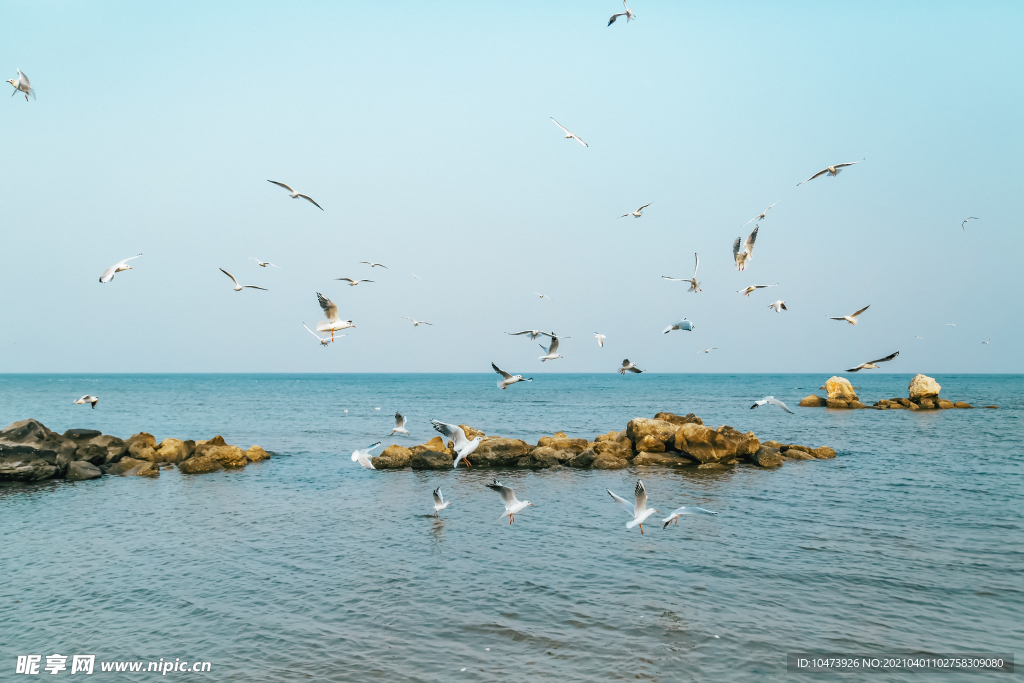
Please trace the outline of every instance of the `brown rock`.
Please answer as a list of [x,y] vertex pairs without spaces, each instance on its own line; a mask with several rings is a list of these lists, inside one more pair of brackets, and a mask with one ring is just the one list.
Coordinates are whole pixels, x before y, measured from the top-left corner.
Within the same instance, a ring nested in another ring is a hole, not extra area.
[[667,412],[659,412],[654,417],[654,419],[669,422],[676,425],[693,424],[703,425],[704,424],[701,418],[692,413],[689,413],[685,416],[681,416]]
[[470,459],[474,466],[487,466],[491,467],[512,466],[520,459],[530,454],[534,447],[523,440],[492,436],[483,439],[475,451],[470,455]]
[[960,409],[968,409],[972,408],[969,403],[965,402],[956,402],[954,405],[955,408]]
[[936,407],[935,403],[932,399],[928,398],[922,398],[918,400],[918,405],[923,409],[933,409]]
[[396,444],[392,444],[382,451],[379,456],[371,457],[371,463],[377,469],[399,469],[408,466],[409,462],[413,455],[412,451],[408,448]]
[[554,448],[549,446],[541,446],[533,448],[530,454],[536,461],[547,461],[554,459],[555,462],[560,463],[570,460],[578,454],[575,450]]
[[594,449],[590,448],[576,455],[571,459],[564,463],[565,466],[577,468],[583,468],[590,467],[597,457],[598,455]]
[[155,464],[151,462],[144,462],[144,463],[124,472],[121,476],[140,476],[154,478],[160,476],[160,468]]
[[675,450],[686,454],[702,463],[713,462],[723,462],[756,452],[761,445],[753,432],[743,434],[728,426],[722,426],[717,431],[702,425],[686,424],[679,427],[675,435],[674,446]]
[[554,448],[560,450],[571,450],[575,454],[580,453],[589,446],[589,442],[585,439],[571,439],[566,436],[564,432],[557,432],[553,437],[541,437],[538,441],[537,446]]
[[720,469],[722,470],[727,469],[726,464],[720,463],[705,463],[697,466],[697,469],[702,470],[715,470]]
[[751,455],[750,460],[756,465],[760,467],[777,467],[782,465],[784,461],[781,453],[774,449],[761,446]]
[[206,450],[206,455],[213,457],[221,463],[225,468],[234,469],[245,467],[250,462],[244,452],[239,447],[231,445],[225,445],[223,446],[214,446]]
[[944,399],[937,399],[936,402],[938,408],[942,410],[955,408],[954,407],[955,404],[951,401]]
[[828,408],[835,409],[847,409],[848,405],[847,401],[839,399],[828,399],[826,404]]
[[885,405],[885,406],[889,405],[890,401],[886,399],[881,399],[874,404],[877,405]]
[[111,465],[104,466],[103,471],[107,474],[116,476],[120,476],[133,469],[141,465],[147,464],[147,461],[138,460],[127,456],[125,456],[116,463]]
[[604,441],[599,441],[595,442],[593,449],[598,455],[607,454],[620,459],[629,460],[633,458],[634,454],[631,443],[627,440],[622,442]]
[[[639,444],[645,437],[649,436],[660,442],[665,450],[673,447],[676,432],[681,426],[662,420],[642,418],[635,418],[628,423],[626,431],[628,437],[633,444],[635,450],[641,450]],[[649,439],[644,443],[654,443]]]
[[988,406],[984,406],[984,408],[989,409],[997,409],[1000,407],[996,405],[990,405]]
[[487,435],[483,432],[467,425],[457,425],[462,428],[468,440],[474,440],[477,436],[484,437]]
[[836,457],[836,453],[834,449],[827,447],[820,447],[809,451],[818,459],[827,459]]
[[452,454],[451,450],[447,448],[444,442],[440,436],[435,436],[424,444],[417,445],[410,448],[415,457],[426,451],[431,451],[437,453],[441,453]]
[[608,453],[600,454],[593,460],[592,465],[593,469],[605,470],[622,469],[629,466],[629,462],[624,459],[618,458]]
[[906,409],[906,407],[900,403],[891,403],[886,407],[889,409]]
[[641,452],[654,453],[662,453],[666,451],[665,443],[656,436],[648,434],[642,437],[635,445],[638,457]]
[[222,436],[219,435],[209,440],[202,440],[195,442],[192,457],[198,457],[206,454],[210,449],[227,445]]
[[687,457],[683,457],[673,454],[669,454],[662,452],[638,452],[632,462],[633,466],[664,466],[675,467],[692,466],[698,463]]
[[908,410],[914,411],[918,411],[922,409],[920,406],[914,403],[910,403],[904,407]]
[[191,474],[197,474],[214,472],[219,471],[225,468],[215,456],[211,454],[204,454],[195,456],[178,464],[178,468],[182,473]]
[[800,401],[797,405],[804,407],[824,407],[826,404],[826,399],[813,395],[809,395]]
[[761,441],[761,445],[778,450],[782,450],[785,445],[775,440]]
[[942,387],[932,378],[922,374],[918,374],[913,377],[908,386],[910,399],[933,398],[937,398]]
[[849,381],[844,378],[838,376],[834,376],[825,382],[825,388],[828,393],[828,399],[849,401],[858,399],[853,387]]
[[789,444],[778,450],[786,451],[784,450],[792,449],[805,452],[806,453],[811,453],[811,448],[806,446],[795,444]]
[[124,441],[117,437],[109,435],[103,435],[94,438],[89,441],[89,445],[96,445],[107,450],[107,456],[104,464],[110,464],[115,463],[123,457],[127,452],[127,446]]
[[129,448],[129,452],[132,445],[136,443],[141,443],[144,445],[151,447],[155,449],[156,445],[155,437],[151,434],[145,432],[141,432],[133,435],[126,440],[125,443]]
[[98,466],[106,463],[108,455],[107,449],[95,444],[79,445],[74,457],[76,461],[83,461],[88,462],[94,466]]
[[786,448],[781,451],[782,456],[789,459],[798,460],[809,460],[816,459],[815,456],[808,452],[803,450],[799,450],[795,448]]
[[249,462],[256,462],[269,459],[270,455],[261,447],[257,445],[253,445],[248,450],[243,453]]
[[[409,461],[409,466],[415,469],[451,469],[453,465],[454,459],[451,453],[424,449],[418,451],[416,450],[423,447],[417,446],[412,449],[413,455]],[[474,457],[471,454],[470,461]]]
[[156,451],[156,455],[160,462],[176,463],[181,462],[189,458],[193,454],[195,447],[195,441],[183,441],[171,438],[167,438],[162,441]]
[[138,460],[144,460],[150,462],[158,462],[160,459],[154,447],[148,443],[143,439],[139,439],[129,444],[128,451],[130,456]]

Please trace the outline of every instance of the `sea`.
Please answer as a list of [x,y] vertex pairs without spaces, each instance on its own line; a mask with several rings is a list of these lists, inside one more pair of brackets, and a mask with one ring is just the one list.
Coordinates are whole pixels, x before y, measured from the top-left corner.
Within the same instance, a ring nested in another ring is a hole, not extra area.
[[[0,487],[0,680],[11,680],[20,655],[66,655],[93,655],[103,680],[152,680],[156,673],[101,673],[100,661],[211,662],[207,673],[167,672],[167,680],[242,681],[646,681],[832,680],[833,674],[787,674],[788,653],[1021,653],[1024,635],[1024,375],[935,375],[945,398],[1000,408],[921,412],[797,408],[800,398],[821,390],[826,374],[543,374],[501,392],[493,374],[0,375],[0,424],[34,417],[55,431],[88,427],[125,438],[136,432],[194,440],[222,435],[229,444],[265,447],[274,457],[241,470],[189,476],[167,469],[156,479],[112,477]],[[787,461],[782,468],[559,470],[370,471],[351,461],[351,452],[379,441],[412,446],[435,436],[429,419],[470,425],[489,434],[535,441],[556,431],[589,439],[660,411],[697,414],[712,428],[724,424],[781,442],[835,448],[835,460]],[[665,514],[682,505],[697,505],[720,514],[684,517],[665,530],[652,517],[641,535],[607,491],[627,497],[642,478],[652,506]],[[864,402],[906,395],[910,375],[863,373],[849,376]],[[510,526],[498,495],[484,486],[496,477],[532,503]],[[768,394],[785,401],[795,413],[751,405]],[[434,519],[431,492],[438,487],[453,504]],[[410,436],[389,436],[396,410],[407,416]],[[870,681],[921,680],[919,673],[872,673]],[[101,397],[97,409],[72,403],[86,392]]]

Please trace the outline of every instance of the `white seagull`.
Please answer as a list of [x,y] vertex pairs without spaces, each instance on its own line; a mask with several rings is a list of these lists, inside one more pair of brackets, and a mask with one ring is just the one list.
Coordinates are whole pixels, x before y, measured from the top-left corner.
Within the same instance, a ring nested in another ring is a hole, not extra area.
[[412,273],[412,277],[415,279],[423,279],[414,273]]
[[259,258],[251,257],[250,256],[251,260],[255,260],[260,267],[272,266],[279,269],[279,267],[274,264],[270,262],[265,262],[258,259]]
[[457,425],[449,424],[435,420],[431,420],[431,423],[437,431],[443,435],[452,439],[454,448],[457,455],[452,468],[456,468],[460,461],[465,459],[467,467],[472,465],[466,458],[476,450],[482,440],[480,436],[475,437],[472,441],[468,440],[463,429]]
[[[322,346],[326,348],[329,344],[334,341],[333,335],[330,339],[326,338],[322,338],[305,325],[305,323],[302,323],[304,328],[317,338]],[[342,336],[348,336],[346,335],[339,335]]]
[[240,285],[235,277],[230,273],[222,268],[220,268],[221,272],[228,276],[234,283],[233,291],[241,291],[245,288],[252,288],[267,291],[269,291],[265,288],[253,285]]
[[684,318],[668,326],[662,332],[666,334],[674,330],[691,331],[695,328],[692,322],[688,320],[684,317]]
[[548,296],[535,291],[534,294],[538,295],[538,297],[542,299],[547,298],[550,302],[552,299]]
[[414,325],[414,327],[421,325],[421,324],[426,325],[431,325],[433,324],[426,321],[419,321],[412,318],[411,317],[403,316],[403,319],[406,319],[412,321]]
[[399,433],[409,436],[409,433],[405,427],[406,423],[406,419],[400,412],[396,412],[395,417],[395,426],[393,430],[389,436]]
[[986,345],[990,345],[990,339],[989,339],[985,341],[980,344]]
[[90,404],[94,410],[100,398],[96,396],[92,396],[87,394],[80,398],[73,403],[78,404]]
[[131,267],[126,265],[127,261],[133,260],[142,256],[140,253],[139,255],[125,259],[112,266],[105,270],[99,279],[99,283],[108,283],[113,280],[115,273],[132,269]]
[[703,353],[707,354],[711,352],[709,351],[717,350],[717,347],[711,347],[711,348],[700,350],[696,353]]
[[962,223],[962,230],[966,231],[965,230],[965,224],[970,220],[977,220],[980,218],[976,217],[967,217]]
[[662,529],[666,529],[674,521],[677,525],[679,516],[684,515],[700,514],[703,515],[716,515],[719,513],[710,511],[697,507],[684,506],[676,509],[666,518],[662,520],[664,524]]
[[695,252],[695,269],[693,277],[689,279],[683,278],[673,278],[666,276],[662,276],[662,278],[671,281],[678,281],[687,282],[690,284],[688,291],[696,293],[702,291],[697,280],[697,272],[699,265],[699,255]]
[[754,403],[750,409],[753,409],[767,404],[774,405],[779,407],[788,413],[793,413],[783,402],[776,399],[772,395]]
[[846,316],[836,317],[828,317],[833,320],[846,321],[852,325],[856,325],[858,321],[858,316],[868,309],[871,306],[869,305],[851,314]]
[[760,288],[766,288],[778,286],[778,283],[772,285],[757,285],[757,284],[749,286],[741,290],[736,290],[741,294],[749,297],[749,294]]
[[527,381],[533,381],[533,378],[524,378],[520,375],[512,375],[500,369],[492,362],[492,367],[497,374],[501,375],[503,379],[498,381],[497,384],[498,388],[504,390],[508,386],[518,382]]
[[18,78],[14,79],[8,79],[6,82],[10,83],[15,89],[12,93],[12,97],[19,92],[23,92],[27,103],[29,94],[31,94],[33,99],[36,98],[34,89],[31,85],[28,77],[18,69]]
[[567,129],[551,117],[550,117],[553,122],[561,129],[566,133],[565,138],[568,139],[574,139],[584,146],[589,147],[590,146],[578,136]]
[[769,308],[774,309],[777,313],[788,309],[784,300],[778,300],[768,305]]
[[346,277],[342,278],[335,278],[335,280],[346,281],[348,282],[350,286],[355,286],[362,282],[374,282],[373,280],[363,279],[354,279]]
[[502,499],[505,503],[505,511],[502,516],[510,516],[510,524],[514,523],[514,515],[529,506],[534,506],[528,501],[518,501],[513,488],[507,487],[501,484],[495,479],[492,484],[487,484],[487,487],[499,493]]
[[618,370],[618,373],[624,375],[628,371],[635,374],[639,374],[644,372],[636,366],[635,363],[630,362],[629,359],[624,359],[621,366]]
[[543,362],[547,360],[552,360],[564,357],[556,353],[559,345],[559,337],[551,335],[551,341],[548,349],[541,345],[540,346],[547,354],[538,358]]
[[651,515],[658,511],[655,509],[647,509],[647,493],[641,480],[638,479],[634,492],[635,498],[635,503],[631,503],[615,494],[609,490],[607,490],[611,497],[625,509],[633,518],[633,519],[626,524],[626,528],[630,529],[638,525],[643,535],[642,523]]
[[893,360],[899,355],[899,351],[882,358],[863,363],[853,368],[848,369],[847,372],[857,372],[861,370],[874,369],[879,369],[878,363],[887,362]]
[[440,491],[440,486],[433,491],[434,509],[434,516],[438,518],[438,512],[451,505],[451,501],[445,501]]
[[294,199],[300,197],[308,201],[319,208],[323,211],[321,206],[309,196],[301,193],[299,193],[286,184],[277,181],[269,180],[268,181],[285,189],[290,193],[290,197]]
[[378,267],[382,267],[386,269],[388,268],[383,264],[379,263],[372,262],[362,261],[358,263],[370,265],[372,267],[370,268]]
[[337,306],[329,299],[317,292],[318,301],[325,314],[326,321],[319,321],[315,329],[320,332],[331,332],[333,341],[335,332],[345,329],[355,327],[351,320],[343,321],[339,319]]
[[600,333],[594,332],[594,336],[597,341],[598,345],[603,348],[604,342],[606,335]]
[[753,222],[765,219],[768,211],[778,203],[777,201],[771,205],[761,213],[757,216],[744,223],[742,227],[746,225],[750,222]]
[[859,160],[854,162],[850,162],[833,165],[826,168],[816,173],[806,180],[798,183],[797,187],[801,185],[825,174],[835,177],[841,172],[843,168],[848,167],[860,162]]
[[740,252],[741,238],[737,237],[734,243],[733,248],[734,259],[736,263],[737,270],[741,271],[745,270],[748,261],[752,260],[752,253],[759,228],[757,224],[743,244],[743,248]]
[[956,326],[956,324],[954,323],[949,323],[944,326]]
[[512,336],[528,334],[531,340],[535,340],[539,335],[554,336],[550,333],[548,333],[537,330],[525,330],[520,332],[514,333],[505,333]]
[[374,449],[380,446],[382,442],[378,441],[364,449],[354,451],[351,457],[352,461],[361,464],[366,469],[376,469],[370,460],[369,453]]
[[619,216],[619,218],[624,217],[632,216],[633,217],[638,218],[642,217],[642,211],[653,203],[648,203],[638,208],[636,211]]
[[626,11],[613,14],[610,18],[607,25],[608,26],[612,25],[616,20],[620,16],[625,16],[627,21],[627,22],[635,18],[634,14],[626,5],[626,0],[623,0],[623,5]]

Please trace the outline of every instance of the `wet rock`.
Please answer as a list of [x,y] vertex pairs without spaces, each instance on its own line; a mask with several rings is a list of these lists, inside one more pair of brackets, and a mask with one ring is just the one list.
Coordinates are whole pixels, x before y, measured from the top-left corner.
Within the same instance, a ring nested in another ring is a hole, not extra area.
[[225,469],[219,460],[214,455],[207,453],[200,455],[195,455],[187,460],[179,463],[178,467],[181,472],[187,474],[198,474],[216,472]]
[[149,462],[144,462],[144,463],[124,472],[121,476],[138,476],[154,478],[160,476],[160,468],[155,463]]
[[813,450],[809,447],[797,444],[788,444],[783,447],[777,450],[783,451],[791,449],[802,451],[809,454]]
[[515,465],[520,459],[530,454],[534,447],[522,440],[493,436],[484,438],[470,457],[473,466],[499,467]]
[[725,465],[727,464],[719,463],[705,463],[697,465],[697,469],[702,470],[724,470],[729,468]]
[[616,457],[610,453],[600,453],[593,461],[591,465],[593,469],[606,470],[622,469],[629,466],[629,462],[625,459]]
[[839,399],[828,399],[826,403],[828,408],[837,409],[846,409],[849,407],[847,401]]
[[698,463],[690,458],[674,454],[669,454],[662,452],[638,452],[631,463],[635,466],[660,466],[677,467],[692,466]]
[[376,469],[398,469],[406,467],[413,455],[411,449],[396,444],[392,444],[386,448],[377,457],[371,457],[371,462]]
[[1000,407],[996,405],[990,405],[988,406],[984,406],[984,408],[989,409],[997,409]]
[[906,407],[900,403],[890,403],[887,407],[887,409],[906,409]]
[[97,467],[107,462],[108,450],[96,444],[88,444],[79,446],[75,454],[75,460],[78,461],[88,462]]
[[912,411],[917,411],[921,410],[921,407],[915,403],[910,403],[904,407],[907,408],[905,409]]
[[73,459],[77,446],[72,440],[52,432],[36,420],[24,420],[13,424],[0,431],[0,481],[18,481],[27,482],[38,481],[60,476]]
[[777,441],[773,440],[769,440],[761,442],[761,445],[778,450],[783,450],[785,445]]
[[665,443],[659,438],[649,434],[642,437],[639,441],[634,444],[639,457],[640,452],[653,453],[664,453],[666,449]]
[[270,455],[261,447],[257,445],[254,445],[244,452],[246,459],[250,462],[257,462],[269,459]]
[[560,450],[571,450],[575,455],[585,450],[589,446],[589,442],[585,439],[570,439],[564,432],[558,431],[551,437],[541,437],[538,441],[537,446],[554,448]]
[[595,441],[592,448],[598,456],[607,454],[608,456],[624,460],[631,460],[634,455],[631,442],[627,439],[623,441]]
[[772,448],[761,446],[750,457],[751,462],[760,467],[777,467],[783,465],[784,459],[779,451]]
[[957,409],[970,409],[973,407],[968,403],[959,401],[954,403],[954,407]]
[[933,400],[929,398],[920,398],[917,402],[921,409],[934,409],[936,406]]
[[810,452],[815,458],[820,459],[827,459],[836,457],[836,451],[829,447],[821,447],[810,450]]
[[754,453],[760,447],[760,443],[752,431],[744,434],[726,425],[714,430],[702,425],[686,424],[679,427],[675,435],[674,449],[691,457],[702,463],[713,462],[723,462]]
[[828,399],[849,401],[858,399],[853,387],[847,379],[838,376],[834,376],[825,382],[825,388],[828,393]]
[[50,430],[33,418],[13,423],[0,431],[0,441],[26,445],[33,445],[52,440],[56,433]]
[[944,399],[936,399],[936,407],[943,410],[955,408],[954,407],[955,404],[951,401]]
[[[409,461],[409,466],[415,469],[430,469],[439,470],[452,468],[454,461],[452,454],[440,451],[425,449],[417,451],[418,446],[412,449],[413,455]],[[469,459],[472,460],[472,454]]]
[[693,424],[703,425],[704,424],[701,418],[692,413],[682,416],[667,412],[659,412],[654,417],[654,419],[669,422],[676,425]]
[[218,435],[209,440],[204,440],[196,441],[192,456],[190,457],[197,457],[205,455],[210,449],[227,445],[222,436]]
[[105,465],[101,470],[108,475],[121,476],[134,469],[146,464],[151,464],[146,461],[138,460],[129,456],[125,456],[116,463],[111,465]]
[[194,441],[184,441],[172,438],[167,438],[162,441],[156,451],[156,455],[160,461],[175,464],[186,460],[193,455],[196,445]]
[[89,440],[88,445],[96,445],[107,450],[107,455],[103,464],[113,464],[120,460],[127,452],[127,446],[123,440],[117,437],[109,435],[102,435]]
[[853,409],[864,409],[868,407],[867,405],[857,400],[853,400],[848,402],[848,408]]
[[70,481],[78,481],[96,479],[102,476],[101,470],[95,465],[85,460],[71,462],[64,478]]
[[215,446],[206,450],[206,455],[214,458],[220,462],[225,468],[234,469],[245,467],[250,462],[244,452],[239,447],[231,445],[225,445],[223,446]]
[[560,464],[574,458],[577,454],[575,450],[554,448],[549,446],[541,446],[533,449],[530,454],[533,458],[539,462],[548,462],[553,461]]
[[131,450],[131,446],[137,443],[140,443],[155,449],[157,444],[155,437],[151,434],[144,432],[141,432],[134,434],[124,441],[129,448],[129,453]]
[[814,455],[807,451],[798,449],[796,448],[788,447],[781,450],[780,452],[783,457],[794,460],[812,460],[817,458]]
[[565,467],[584,468],[591,467],[593,463],[598,456],[598,453],[592,448],[588,448],[564,463]]
[[[626,431],[628,437],[633,444],[634,450],[641,450],[640,445],[642,441],[650,450],[650,445],[656,441],[662,444],[662,451],[674,448],[675,437],[677,430],[684,426],[700,426],[691,424],[683,425],[677,425],[664,420],[641,418],[635,418],[628,423]],[[645,437],[652,437],[646,441]]]
[[826,399],[813,395],[809,395],[800,401],[797,405],[804,407],[824,407],[826,404]]

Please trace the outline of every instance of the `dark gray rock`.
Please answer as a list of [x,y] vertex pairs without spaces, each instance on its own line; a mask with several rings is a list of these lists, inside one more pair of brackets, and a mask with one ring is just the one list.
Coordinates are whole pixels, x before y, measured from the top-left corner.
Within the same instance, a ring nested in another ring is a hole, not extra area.
[[102,436],[102,432],[97,430],[78,428],[66,430],[63,436],[76,440],[81,439],[88,440],[98,436]]
[[86,461],[96,466],[98,466],[106,463],[108,455],[108,450],[96,444],[88,444],[90,445],[79,446],[74,457],[76,461]]
[[84,460],[71,462],[67,470],[65,477],[68,481],[77,481],[94,479],[102,477],[102,471],[93,464]]
[[755,453],[749,456],[751,461],[756,465],[760,467],[777,467],[782,465],[784,461],[782,454],[778,450],[762,446],[761,445]]

